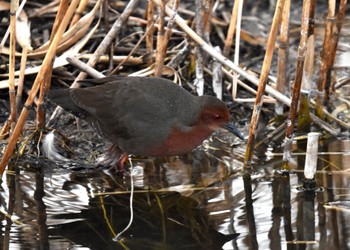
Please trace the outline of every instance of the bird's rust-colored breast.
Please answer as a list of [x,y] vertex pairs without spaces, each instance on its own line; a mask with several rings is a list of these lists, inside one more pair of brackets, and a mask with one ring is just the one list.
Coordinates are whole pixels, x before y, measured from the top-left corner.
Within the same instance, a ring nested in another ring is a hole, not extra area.
[[186,131],[182,131],[177,128],[172,128],[171,132],[165,141],[160,145],[151,150],[149,156],[166,156],[181,155],[185,154],[189,152],[198,146],[208,137],[212,134],[213,130],[209,129],[208,127],[199,125],[194,125],[190,130]]

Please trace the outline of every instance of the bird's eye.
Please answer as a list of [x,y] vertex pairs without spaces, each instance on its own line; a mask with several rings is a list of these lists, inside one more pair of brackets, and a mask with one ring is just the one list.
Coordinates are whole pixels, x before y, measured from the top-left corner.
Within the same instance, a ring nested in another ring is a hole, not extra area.
[[221,120],[221,116],[218,114],[216,114],[215,117],[215,119],[219,120],[220,118]]

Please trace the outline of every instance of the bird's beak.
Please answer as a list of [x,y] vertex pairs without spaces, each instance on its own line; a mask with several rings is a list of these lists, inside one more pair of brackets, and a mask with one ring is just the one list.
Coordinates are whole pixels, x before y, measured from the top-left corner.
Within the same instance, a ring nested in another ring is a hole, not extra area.
[[244,138],[240,132],[234,125],[231,121],[230,123],[226,124],[223,126],[224,128],[238,137],[242,140],[244,140]]

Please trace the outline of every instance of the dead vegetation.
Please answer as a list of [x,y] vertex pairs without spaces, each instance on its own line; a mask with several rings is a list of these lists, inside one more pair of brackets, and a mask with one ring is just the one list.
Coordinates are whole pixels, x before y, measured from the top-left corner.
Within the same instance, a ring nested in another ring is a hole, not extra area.
[[[199,95],[212,92],[228,101],[232,98],[235,102],[245,103],[254,108],[251,114],[242,114],[241,118],[251,117],[244,167],[250,168],[261,110],[266,103],[275,104],[268,106],[273,117],[288,112],[278,130],[264,137],[271,140],[278,132],[284,135],[286,144],[284,160],[288,163],[291,147],[294,138],[296,120],[301,133],[316,129],[336,137],[349,129],[349,97],[348,93],[349,73],[349,20],[346,14],[347,0],[331,1],[321,4],[313,0],[300,1],[280,0],[274,5],[265,5],[268,1],[248,1],[243,4],[239,1],[216,1],[212,0],[180,1],[151,0],[147,1],[107,1],[63,0],[59,1],[22,2],[24,6],[19,6],[18,1],[0,2],[1,19],[0,34],[2,38],[0,50],[0,80],[1,95],[5,97],[2,113],[3,122],[0,137],[7,142],[1,150],[3,154],[0,165],[0,173],[4,171],[23,132],[30,111],[34,105],[36,112],[35,127],[42,132],[48,122],[45,106],[46,98],[51,86],[58,87],[64,86],[79,87],[79,80],[89,77],[97,78],[112,74],[140,76],[151,76],[168,77]],[[56,109],[50,120],[57,119],[62,110]]]

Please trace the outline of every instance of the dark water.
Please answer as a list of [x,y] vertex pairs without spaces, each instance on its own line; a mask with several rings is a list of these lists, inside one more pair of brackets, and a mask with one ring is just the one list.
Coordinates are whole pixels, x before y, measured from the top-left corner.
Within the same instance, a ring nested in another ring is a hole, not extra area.
[[[316,180],[317,191],[300,191],[304,171],[296,169],[289,174],[276,171],[281,165],[281,158],[277,156],[256,160],[255,168],[257,172],[245,179],[241,172],[244,145],[234,146],[234,154],[211,149],[206,151],[198,150],[186,156],[163,159],[133,159],[134,187],[133,211],[134,219],[130,228],[122,236],[121,241],[113,241],[114,237],[126,227],[130,217],[130,174],[119,175],[106,169],[88,168],[84,167],[69,169],[74,164],[56,164],[43,158],[23,157],[13,165],[13,171],[9,171],[3,176],[0,195],[1,209],[1,241],[2,249],[259,249],[350,249],[350,201],[349,184],[350,144],[347,139],[324,143],[319,151],[332,153],[319,156]],[[304,155],[294,157],[302,168]]]

